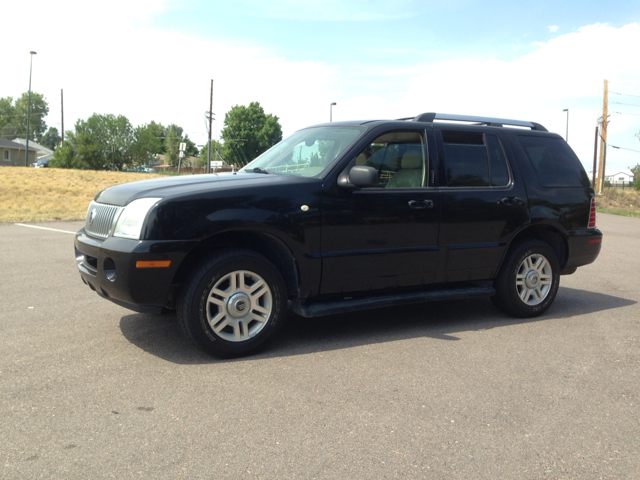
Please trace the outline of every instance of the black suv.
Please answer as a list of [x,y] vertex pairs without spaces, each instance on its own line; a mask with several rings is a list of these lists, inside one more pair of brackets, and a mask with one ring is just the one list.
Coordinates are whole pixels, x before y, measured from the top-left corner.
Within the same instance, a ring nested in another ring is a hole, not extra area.
[[186,334],[200,349],[218,356],[238,356],[256,351],[280,329],[289,309],[305,318],[413,302],[489,296],[500,310],[521,318],[543,314],[554,301],[561,276],[597,259],[603,235],[595,226],[595,196],[582,164],[564,140],[535,122],[429,113],[399,120],[338,122],[313,126],[294,133],[236,173],[152,179],[114,186],[99,192],[88,208],[85,226],[75,238],[76,261],[83,281],[101,296],[140,313],[174,310]]

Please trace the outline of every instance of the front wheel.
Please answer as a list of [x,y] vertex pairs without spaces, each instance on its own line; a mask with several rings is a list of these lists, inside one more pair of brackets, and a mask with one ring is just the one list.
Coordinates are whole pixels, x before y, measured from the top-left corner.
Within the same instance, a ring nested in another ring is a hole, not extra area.
[[507,314],[525,318],[538,316],[544,313],[552,304],[556,296],[559,285],[559,263],[555,251],[547,244],[538,240],[529,240],[522,243],[514,245],[508,253],[503,265],[494,283],[496,294],[492,299],[495,306]]
[[282,327],[286,313],[286,296],[284,282],[279,272],[267,259],[251,251],[235,249],[223,252],[207,259],[194,273],[181,292],[178,301],[177,315],[183,329],[196,346],[207,353],[221,357],[232,357],[246,355],[256,352]]

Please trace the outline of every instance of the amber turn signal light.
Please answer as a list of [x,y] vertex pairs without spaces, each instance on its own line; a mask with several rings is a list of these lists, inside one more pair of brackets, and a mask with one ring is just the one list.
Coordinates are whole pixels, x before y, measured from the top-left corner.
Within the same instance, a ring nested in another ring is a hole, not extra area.
[[136,261],[136,268],[165,268],[170,266],[171,262],[170,260],[157,260],[155,261]]

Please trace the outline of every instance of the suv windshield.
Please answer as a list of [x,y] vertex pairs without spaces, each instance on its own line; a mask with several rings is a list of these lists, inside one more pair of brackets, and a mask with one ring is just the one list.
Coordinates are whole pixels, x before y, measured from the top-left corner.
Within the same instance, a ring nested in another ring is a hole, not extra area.
[[273,147],[244,167],[240,172],[273,173],[290,175],[313,176],[322,174],[345,149],[359,136],[363,129],[353,126],[348,127],[315,127],[298,131]]

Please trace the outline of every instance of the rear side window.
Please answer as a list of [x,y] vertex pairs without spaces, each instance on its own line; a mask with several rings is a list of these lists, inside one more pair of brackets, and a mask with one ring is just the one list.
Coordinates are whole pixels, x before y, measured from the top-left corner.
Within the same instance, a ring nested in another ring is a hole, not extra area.
[[495,135],[472,132],[449,131],[443,130],[442,134],[445,156],[445,177],[446,186],[453,187],[476,187],[505,186],[509,184],[510,178],[505,155],[499,140]]
[[518,138],[535,172],[539,184],[544,187],[589,187],[590,183],[586,173],[578,158],[565,141],[559,138],[524,136],[519,136]]

